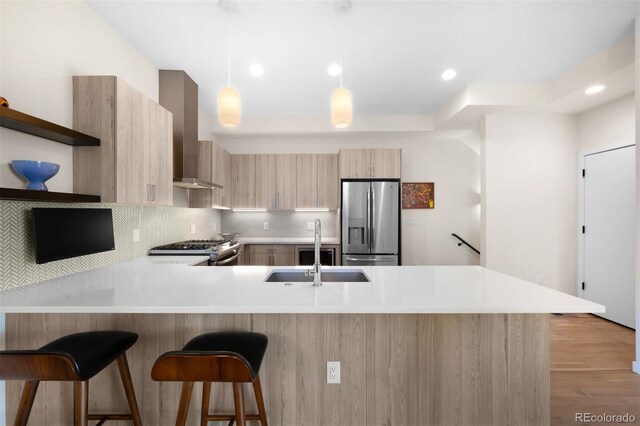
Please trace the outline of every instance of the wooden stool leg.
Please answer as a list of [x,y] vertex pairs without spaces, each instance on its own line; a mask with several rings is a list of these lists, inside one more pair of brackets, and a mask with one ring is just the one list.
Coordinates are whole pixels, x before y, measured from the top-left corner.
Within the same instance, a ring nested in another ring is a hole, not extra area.
[[135,426],[142,426],[141,418],[132,381],[132,380],[125,352],[117,358],[117,363],[122,381],[133,422]]
[[88,381],[74,381],[74,426],[88,426]]
[[14,426],[26,426],[27,424],[39,384],[39,381],[27,381],[24,386],[21,398],[14,422]]
[[208,422],[207,417],[209,414],[210,397],[211,389],[211,382],[203,382],[202,408],[201,409],[201,426],[207,426]]
[[238,426],[245,426],[246,423],[245,418],[244,400],[242,383],[238,382],[234,382],[233,385],[234,402],[235,406],[236,421]]
[[193,388],[193,382],[183,382],[180,401],[179,408],[176,421],[176,426],[184,426],[186,423],[189,405]]
[[261,426],[268,426],[266,412],[263,397],[260,380],[259,376],[256,376],[255,381],[254,379],[253,385],[258,411],[260,418]]

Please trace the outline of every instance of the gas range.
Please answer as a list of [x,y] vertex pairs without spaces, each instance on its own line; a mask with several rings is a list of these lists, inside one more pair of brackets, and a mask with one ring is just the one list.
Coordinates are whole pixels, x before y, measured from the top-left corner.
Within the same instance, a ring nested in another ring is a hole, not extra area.
[[222,239],[214,240],[190,240],[153,247],[149,251],[148,255],[206,255],[210,257],[209,265],[225,265],[230,264],[238,258],[243,245],[234,240]]

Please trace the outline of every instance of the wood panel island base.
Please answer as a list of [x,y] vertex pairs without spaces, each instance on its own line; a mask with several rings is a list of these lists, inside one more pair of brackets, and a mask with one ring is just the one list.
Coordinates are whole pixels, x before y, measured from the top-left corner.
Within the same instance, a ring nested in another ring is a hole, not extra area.
[[[169,425],[175,423],[181,384],[152,382],[150,372],[154,361],[163,352],[180,348],[191,338],[201,333],[223,330],[249,330],[264,333],[269,337],[269,346],[260,372],[270,425],[545,425],[550,423],[549,346],[550,339],[548,314],[230,314],[178,313],[140,314],[8,313],[6,317],[6,348],[36,348],[62,335],[77,331],[119,329],[137,332],[141,338],[127,353],[143,421],[147,425]],[[67,425],[73,423],[72,387],[67,383],[48,382],[40,385],[30,420],[33,425]],[[127,412],[127,403],[122,390],[117,368],[110,366],[91,381],[89,398],[91,411]],[[234,412],[231,384],[213,385],[211,406],[214,412]],[[23,383],[7,382],[7,425],[13,421]],[[326,365],[328,361],[341,361],[341,384],[326,384]],[[202,389],[198,384],[194,392],[187,424],[198,424]],[[245,397],[249,410],[256,410],[252,394],[248,388]]]

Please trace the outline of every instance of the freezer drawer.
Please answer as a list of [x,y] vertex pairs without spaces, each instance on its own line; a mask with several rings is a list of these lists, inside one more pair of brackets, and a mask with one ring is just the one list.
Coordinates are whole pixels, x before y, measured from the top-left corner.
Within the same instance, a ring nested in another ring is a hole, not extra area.
[[342,260],[342,265],[345,266],[398,266],[398,255],[343,255]]

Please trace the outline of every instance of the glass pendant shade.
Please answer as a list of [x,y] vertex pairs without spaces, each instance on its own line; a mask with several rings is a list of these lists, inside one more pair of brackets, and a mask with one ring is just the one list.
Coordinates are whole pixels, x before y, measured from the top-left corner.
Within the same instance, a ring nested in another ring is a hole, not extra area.
[[347,128],[352,122],[352,110],[353,104],[351,92],[347,89],[341,87],[334,90],[331,96],[331,117],[332,123],[335,128]]
[[218,94],[218,117],[222,126],[228,128],[235,128],[240,124],[241,118],[241,97],[239,92],[234,87],[226,86],[221,88]]

